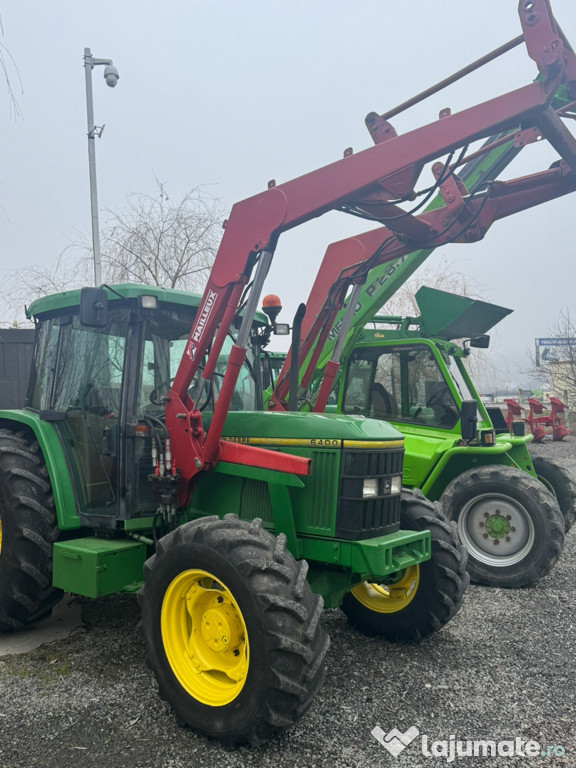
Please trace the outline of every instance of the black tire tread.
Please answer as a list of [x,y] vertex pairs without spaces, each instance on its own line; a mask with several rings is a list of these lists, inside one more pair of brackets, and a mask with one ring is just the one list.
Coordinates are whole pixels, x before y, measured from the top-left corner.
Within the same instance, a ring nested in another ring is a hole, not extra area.
[[[506,568],[494,567],[478,562],[469,552],[468,561],[468,568],[472,582],[494,587],[515,588],[533,585],[550,572],[560,555],[564,545],[564,521],[557,502],[547,488],[538,480],[524,471],[504,465],[486,465],[465,471],[448,485],[441,498],[442,505],[448,517],[457,522],[460,509],[458,500],[461,495],[495,484],[501,484],[511,498],[520,493],[528,499],[541,519],[544,535],[541,541],[537,541],[531,551],[520,563]],[[510,488],[516,489],[516,494],[510,494]],[[537,550],[535,556],[532,555],[536,546]]]
[[565,530],[566,534],[576,521],[576,483],[568,472],[558,463],[546,457],[540,456],[532,456],[533,466],[538,478],[544,481],[545,485],[550,484],[564,518]]
[[47,615],[54,604],[61,599],[63,592],[52,587],[53,545],[60,535],[47,471],[38,443],[30,440],[21,432],[17,433],[6,429],[0,429],[0,519],[2,523],[3,549],[0,553],[0,633],[20,629]]
[[[321,598],[311,592],[307,582],[302,585],[302,575],[306,570],[287,550],[284,536],[275,537],[263,529],[259,519],[249,523],[227,514],[223,519],[211,517],[184,524],[159,540],[156,552],[145,564],[145,584],[137,596],[143,612],[139,628],[146,646],[146,662],[158,681],[160,696],[171,704],[179,721],[221,741],[229,747],[245,743],[257,746],[272,735],[293,725],[311,704],[314,695],[324,680],[324,659],[330,641],[319,623],[323,605]],[[249,585],[257,601],[262,631],[265,635],[270,664],[267,686],[260,694],[261,703],[257,715],[242,732],[216,732],[192,722],[189,714],[173,695],[158,661],[158,650],[151,641],[151,624],[154,620],[148,594],[157,568],[176,546],[184,546],[193,542],[224,554],[230,563]]]
[[466,569],[467,556],[458,536],[456,524],[445,518],[440,503],[428,501],[418,489],[411,490],[403,489],[402,494],[401,527],[413,530],[431,530],[431,560],[420,565],[420,584],[418,590],[422,589],[427,579],[431,585],[427,599],[419,601],[416,595],[414,604],[409,604],[406,609],[395,614],[388,614],[376,623],[366,610],[360,610],[358,602],[350,592],[345,596],[342,607],[350,622],[364,633],[380,635],[391,641],[418,641],[444,627],[456,614],[461,606],[464,594],[469,582],[469,576]]

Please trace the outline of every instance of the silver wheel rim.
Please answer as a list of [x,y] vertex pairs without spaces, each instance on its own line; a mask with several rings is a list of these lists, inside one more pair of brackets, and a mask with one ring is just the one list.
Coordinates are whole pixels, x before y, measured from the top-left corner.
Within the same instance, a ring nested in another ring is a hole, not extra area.
[[531,550],[535,539],[534,524],[525,507],[517,501],[505,495],[494,493],[476,496],[465,505],[459,517],[458,526],[460,536],[468,551],[476,560],[486,565],[498,567],[508,567],[522,561]]

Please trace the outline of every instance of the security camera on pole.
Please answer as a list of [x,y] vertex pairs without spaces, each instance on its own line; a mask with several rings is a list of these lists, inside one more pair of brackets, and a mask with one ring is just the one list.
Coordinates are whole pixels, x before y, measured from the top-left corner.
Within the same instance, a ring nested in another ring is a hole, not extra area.
[[99,127],[94,125],[92,87],[92,70],[94,66],[105,65],[104,78],[109,87],[115,87],[119,79],[119,74],[111,59],[99,59],[93,57],[89,48],[84,48],[84,61],[86,84],[88,143],[92,228],[92,233],[95,285],[100,285],[102,281],[98,209],[95,154],[95,136],[101,137],[104,126]]

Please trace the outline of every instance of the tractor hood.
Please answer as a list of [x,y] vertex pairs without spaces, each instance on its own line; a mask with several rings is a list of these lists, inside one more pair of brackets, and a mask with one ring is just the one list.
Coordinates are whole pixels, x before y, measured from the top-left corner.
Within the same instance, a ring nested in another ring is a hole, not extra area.
[[394,441],[403,440],[401,433],[385,421],[350,415],[301,412],[289,412],[283,413],[252,411],[229,412],[223,430],[223,438],[252,438],[259,441],[264,439],[271,444],[277,441],[295,439],[316,441],[320,447],[323,441]]

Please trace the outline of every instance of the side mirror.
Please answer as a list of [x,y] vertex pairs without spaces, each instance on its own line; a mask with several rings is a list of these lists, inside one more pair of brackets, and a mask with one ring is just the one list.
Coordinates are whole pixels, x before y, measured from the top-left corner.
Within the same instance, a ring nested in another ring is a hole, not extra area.
[[108,322],[108,298],[106,290],[102,288],[81,288],[80,311],[80,322],[83,326],[101,328],[106,326]]
[[469,346],[473,348],[488,349],[490,342],[490,335],[483,335],[469,340]]
[[477,414],[477,405],[475,400],[462,400],[461,415],[461,438],[465,441],[470,441],[476,438],[477,434],[477,423],[478,419]]

